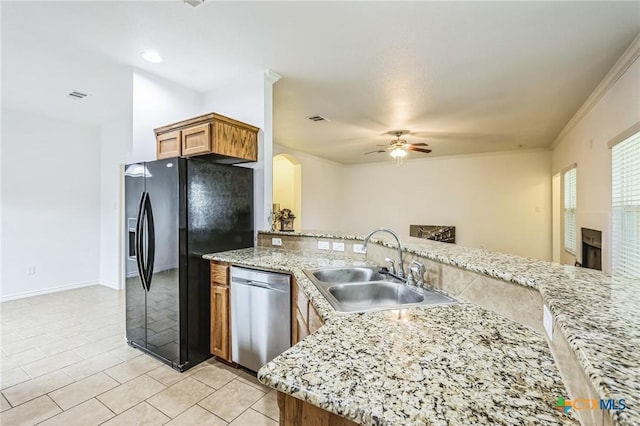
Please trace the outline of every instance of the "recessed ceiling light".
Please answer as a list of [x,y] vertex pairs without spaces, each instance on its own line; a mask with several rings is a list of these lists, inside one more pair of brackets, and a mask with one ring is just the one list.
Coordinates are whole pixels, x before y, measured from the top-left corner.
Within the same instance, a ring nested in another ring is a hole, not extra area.
[[149,62],[154,63],[159,63],[163,62],[163,59],[157,51],[152,50],[148,50],[141,53],[142,58]]

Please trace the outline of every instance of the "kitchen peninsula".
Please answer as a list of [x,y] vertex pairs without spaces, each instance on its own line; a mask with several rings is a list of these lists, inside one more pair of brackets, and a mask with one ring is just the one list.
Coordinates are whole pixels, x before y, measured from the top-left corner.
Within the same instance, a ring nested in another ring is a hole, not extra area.
[[[381,263],[385,256],[393,256],[395,244],[379,240],[369,246],[369,261],[351,251],[351,245],[360,241],[361,236],[318,233],[260,233],[259,247],[207,255],[208,259],[246,266],[290,273],[326,323],[323,327],[263,367],[258,374],[260,381],[280,391],[281,415],[287,425],[287,413],[281,412],[289,395],[359,424],[578,424],[578,414],[572,409],[566,414],[555,408],[558,398],[625,399],[628,409],[622,410],[580,412],[584,424],[637,424],[640,420],[637,410],[640,356],[636,350],[640,337],[640,321],[637,316],[639,283],[598,272],[503,254],[410,238],[404,242],[406,263],[413,257],[426,263],[426,282],[461,300],[459,305],[339,315],[328,303],[302,271],[319,267],[348,266],[358,263]],[[347,252],[328,253],[314,249],[319,239],[346,242]],[[551,341],[545,338],[541,310],[542,302],[552,311],[554,328]],[[500,311],[483,303],[483,294],[489,294],[495,303],[513,311]],[[274,237],[280,238],[285,249],[268,247]],[[475,295],[469,288],[477,287]]]

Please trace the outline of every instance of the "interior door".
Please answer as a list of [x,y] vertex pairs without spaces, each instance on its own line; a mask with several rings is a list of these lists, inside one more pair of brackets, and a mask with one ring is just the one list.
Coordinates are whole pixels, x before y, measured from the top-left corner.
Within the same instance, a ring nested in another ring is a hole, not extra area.
[[139,218],[141,214],[141,203],[145,190],[145,163],[139,163],[126,166],[125,171],[125,275],[126,301],[126,334],[127,340],[141,347],[146,348],[146,300],[145,295],[146,291],[140,274],[138,262],[143,258],[137,251],[140,236],[137,231]]
[[146,190],[150,204],[150,210],[147,214],[153,218],[153,230],[149,229],[149,241],[155,240],[150,250],[154,252],[153,265],[148,265],[150,269],[147,285],[147,349],[175,364],[179,363],[179,250],[179,229],[178,224],[179,214],[178,159],[174,158],[146,163],[149,174],[146,179]]

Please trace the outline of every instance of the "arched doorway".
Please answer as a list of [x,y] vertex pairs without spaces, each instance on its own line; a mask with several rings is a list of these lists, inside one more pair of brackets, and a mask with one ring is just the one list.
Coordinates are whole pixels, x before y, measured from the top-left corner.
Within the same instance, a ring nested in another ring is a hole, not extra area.
[[280,154],[273,157],[273,203],[281,209],[289,209],[297,217],[294,221],[294,231],[301,231],[302,221],[301,186],[301,164],[295,157],[289,154]]

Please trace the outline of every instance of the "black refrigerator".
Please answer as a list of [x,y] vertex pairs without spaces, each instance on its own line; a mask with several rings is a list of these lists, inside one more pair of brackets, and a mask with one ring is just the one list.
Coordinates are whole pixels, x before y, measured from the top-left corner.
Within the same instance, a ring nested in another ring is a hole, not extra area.
[[253,171],[247,168],[224,165],[197,159],[175,158],[125,165],[125,202],[126,336],[129,344],[158,358],[178,370],[183,371],[210,357],[210,263],[202,258],[203,254],[253,246]]

